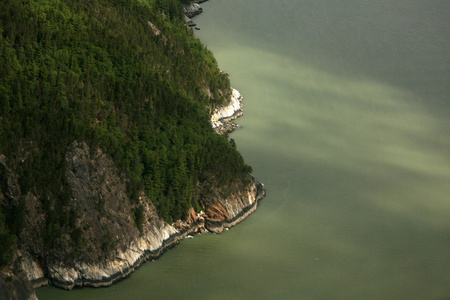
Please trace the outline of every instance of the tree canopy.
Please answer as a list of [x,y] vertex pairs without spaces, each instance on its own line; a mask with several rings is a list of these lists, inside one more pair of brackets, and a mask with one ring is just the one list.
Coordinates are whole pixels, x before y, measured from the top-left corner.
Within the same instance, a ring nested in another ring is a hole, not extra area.
[[[160,215],[169,222],[185,217],[189,207],[200,208],[197,192],[199,183],[207,182],[214,186],[223,186],[231,182],[248,179],[251,168],[245,164],[234,143],[214,133],[209,122],[210,112],[215,106],[225,103],[230,96],[230,84],[227,75],[221,72],[211,52],[197,39],[186,25],[179,1],[173,0],[9,0],[0,2],[0,153],[6,156],[9,165],[18,175],[21,194],[34,193],[46,209],[49,241],[63,232],[70,233],[75,240],[80,233],[72,226],[76,213],[68,209],[67,205],[72,196],[65,175],[65,154],[72,141],[84,141],[93,149],[99,147],[111,157],[128,180],[128,193],[131,201],[138,201],[137,194],[144,191],[154,203]],[[0,265],[10,262],[9,248],[20,235],[21,221],[26,213],[21,201],[12,201],[5,191],[8,174],[2,171],[0,175],[0,192],[5,195],[0,203]],[[142,217],[137,209],[135,216],[138,224]]]

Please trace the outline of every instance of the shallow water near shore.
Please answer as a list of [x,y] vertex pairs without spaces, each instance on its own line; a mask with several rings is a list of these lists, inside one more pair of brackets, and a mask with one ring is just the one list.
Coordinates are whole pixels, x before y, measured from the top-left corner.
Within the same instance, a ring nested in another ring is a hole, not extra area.
[[232,136],[256,178],[266,185],[267,195],[256,212],[239,225],[220,235],[204,234],[185,240],[155,261],[146,263],[127,279],[107,288],[85,288],[68,292],[51,287],[37,289],[38,299],[359,299],[450,299],[450,66],[450,1],[386,1],[281,0],[276,2],[265,0],[211,0],[202,4],[204,13],[193,19],[202,30],[195,32],[215,55],[221,69],[229,73],[232,85],[244,95],[244,116],[236,121],[242,126]]

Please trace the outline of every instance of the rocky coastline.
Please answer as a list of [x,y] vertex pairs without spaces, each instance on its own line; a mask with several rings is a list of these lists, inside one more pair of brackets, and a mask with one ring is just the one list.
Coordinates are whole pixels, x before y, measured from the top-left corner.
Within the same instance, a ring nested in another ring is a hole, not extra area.
[[[208,231],[213,232],[218,234],[222,233],[224,229],[230,228],[236,225],[245,219],[257,209],[258,204],[261,199],[265,197],[266,192],[263,184],[254,180],[252,187],[252,192],[246,197],[240,198],[241,203],[232,205],[226,199],[222,199],[218,200],[219,205],[225,208],[226,213],[215,217],[211,217],[206,219],[206,223],[205,227]],[[229,217],[227,218],[223,218],[224,215]]]
[[[242,221],[257,209],[258,203],[265,195],[265,189],[263,184],[253,180],[245,190],[238,190],[224,199],[218,192],[212,194],[208,211],[196,212],[191,208],[188,219],[184,222],[178,221],[173,224],[169,224],[157,216],[156,210],[149,199],[142,195],[141,203],[145,203],[145,213],[147,221],[142,234],[135,233],[122,237],[121,246],[114,250],[101,262],[87,262],[81,259],[68,263],[63,260],[40,262],[32,257],[30,253],[19,253],[22,268],[29,283],[35,288],[49,284],[68,290],[81,286],[99,287],[108,286],[128,276],[145,262],[156,259],[168,249],[176,245],[187,236],[208,231],[218,234]],[[89,198],[92,182],[97,180],[92,175],[88,178],[88,165],[98,164],[103,169],[111,169],[111,162],[101,153],[89,158],[87,145],[75,142],[67,155],[69,169],[67,175],[78,201],[79,205],[83,205],[84,198]],[[230,103],[215,109],[211,119],[212,126],[217,133],[222,134],[232,131],[236,126],[232,121],[242,114],[242,96],[237,90],[233,89]],[[115,178],[112,174],[104,173],[98,175],[105,177],[106,182],[114,183]],[[118,218],[116,214],[108,216],[111,219]],[[116,196],[124,192],[116,191]],[[112,203],[111,211],[115,210]],[[86,216],[88,220],[93,216]],[[120,186],[119,182],[114,185]]]
[[243,97],[238,90],[232,88],[232,92],[231,99],[229,104],[217,107],[214,111],[211,116],[211,121],[212,127],[217,134],[224,134],[233,132],[238,125],[232,121],[243,115]]
[[188,5],[184,5],[182,6],[183,12],[184,13],[186,17],[191,18],[196,15],[201,13],[203,10],[202,8],[198,3],[206,2],[204,1],[193,1]]
[[185,16],[185,19],[189,27],[195,27],[195,29],[199,30],[199,28],[194,26],[196,26],[196,23],[191,20],[191,18],[203,12],[203,11],[202,7],[198,4],[208,1],[206,0],[192,0],[189,5],[182,5],[183,12]]
[[[0,270],[0,299],[37,299],[33,289],[46,285],[52,285],[69,290],[82,286],[99,287],[109,286],[127,277],[146,261],[157,259],[168,249],[175,246],[184,238],[207,231],[218,234],[242,221],[257,209],[258,203],[265,195],[264,185],[253,179],[245,189],[238,189],[226,198],[222,197],[218,191],[214,192],[205,212],[197,212],[191,207],[188,218],[185,222],[179,221],[172,224],[167,223],[159,217],[151,201],[143,193],[140,198],[140,203],[144,205],[145,220],[141,233],[136,229],[131,218],[123,211],[132,211],[135,207],[130,206],[126,194],[125,182],[121,178],[111,159],[99,150],[91,149],[84,143],[75,141],[66,154],[67,171],[66,176],[74,196],[72,204],[84,212],[79,218],[79,225],[89,224],[90,229],[86,229],[84,233],[86,241],[95,243],[89,254],[74,258],[67,257],[63,255],[57,258],[47,259],[44,245],[25,244],[27,250],[17,252],[16,257],[23,272],[17,275],[6,270]],[[232,89],[230,103],[215,108],[211,113],[211,126],[216,133],[223,135],[234,131],[238,125],[231,121],[242,115],[243,98],[239,91]],[[30,214],[26,222],[29,229],[42,227],[44,220],[42,210],[33,194],[24,195],[26,207]],[[18,198],[19,193],[17,179],[4,160],[0,160],[0,167],[11,173],[11,182],[8,182],[12,198]],[[112,235],[108,251],[103,251],[104,242],[99,241],[98,225],[111,231]],[[198,4],[207,0],[197,0],[182,8],[187,18],[203,12]],[[92,203],[91,199],[98,194],[108,199],[99,212],[98,203]],[[40,240],[37,232],[30,230],[24,233],[24,241]],[[106,255],[102,260],[94,258]],[[93,259],[84,259],[90,255]]]
[[[132,241],[125,250],[117,249],[112,257],[101,263],[94,263],[76,262],[70,266],[60,262],[49,264],[45,270],[28,255],[22,255],[22,268],[25,272],[28,280],[34,288],[49,284],[68,290],[81,286],[100,287],[109,286],[116,282],[125,278],[147,261],[157,259],[168,249],[176,245],[187,236],[208,231],[215,233],[221,233],[225,228],[229,228],[241,222],[257,209],[258,203],[265,195],[264,185],[254,180],[249,189],[228,199],[224,199],[219,202],[220,209],[225,209],[217,215],[217,208],[212,208],[210,212],[203,213],[196,213],[191,209],[189,220],[185,223],[178,222],[170,225],[161,220],[157,220],[152,228],[143,235]],[[223,207],[222,203],[226,203]]]

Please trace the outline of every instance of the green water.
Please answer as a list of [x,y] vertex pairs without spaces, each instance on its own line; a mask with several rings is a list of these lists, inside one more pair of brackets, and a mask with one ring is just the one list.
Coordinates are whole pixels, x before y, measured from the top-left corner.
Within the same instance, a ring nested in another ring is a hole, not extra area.
[[157,261],[147,263],[125,280],[109,288],[81,289],[69,292],[49,287],[36,290],[41,299],[450,299],[450,82],[450,1],[286,0],[211,0],[202,5],[205,12],[194,19],[202,30],[195,32],[215,55],[221,68],[230,74],[232,85],[244,95],[245,115],[237,121],[242,127],[232,135],[246,160],[253,168],[255,177],[265,183],[268,194],[255,214],[239,225],[221,235],[206,234],[185,240]]

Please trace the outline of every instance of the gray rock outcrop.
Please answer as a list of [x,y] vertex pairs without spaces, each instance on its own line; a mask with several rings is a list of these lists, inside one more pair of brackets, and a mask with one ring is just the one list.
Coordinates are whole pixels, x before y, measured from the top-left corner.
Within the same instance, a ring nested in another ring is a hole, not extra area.
[[[175,245],[182,239],[189,235],[207,230],[218,233],[240,222],[256,209],[258,201],[266,195],[262,184],[254,181],[245,189],[238,189],[224,199],[217,190],[206,203],[208,208],[205,213],[198,213],[191,209],[189,219],[185,222],[179,221],[173,224],[168,224],[158,216],[155,208],[150,200],[142,193],[139,201],[144,207],[145,220],[142,235],[135,227],[129,213],[133,208],[125,193],[125,185],[121,180],[111,159],[98,150],[93,153],[85,143],[74,142],[66,155],[67,170],[66,174],[74,197],[71,204],[84,213],[79,216],[79,225],[84,224],[83,240],[89,249],[75,258],[68,258],[62,255],[47,261],[43,258],[33,260],[29,254],[23,254],[22,267],[29,281],[36,287],[48,283],[69,290],[77,286],[90,286],[94,287],[107,286],[126,277],[147,260],[156,259],[167,249]],[[105,249],[105,241],[107,241],[110,249]],[[38,262],[44,259],[44,264]]]
[[[224,200],[219,196],[214,198],[214,204],[204,213],[199,213],[185,223],[177,222],[177,224],[170,225],[159,219],[154,219],[151,225],[147,224],[145,234],[137,237],[124,247],[119,247],[106,259],[99,263],[92,263],[79,261],[69,264],[58,262],[49,263],[46,267],[46,276],[53,285],[69,290],[77,286],[88,286],[95,287],[108,286],[126,277],[147,260],[156,259],[167,249],[171,247],[189,235],[207,230],[216,233],[220,233],[226,228],[230,228],[243,220],[250,214],[256,210],[258,203],[265,195],[265,191],[261,183],[253,182],[247,190],[236,193]],[[23,266],[29,280],[40,285],[48,280],[44,275],[44,271],[36,261],[27,261]],[[153,211],[153,206],[146,209]]]
[[212,127],[216,133],[221,134],[229,133],[239,126],[231,121],[243,115],[242,104],[243,97],[237,89],[232,89],[232,92],[230,102],[226,105],[220,106],[215,109],[211,116],[211,123]]
[[[59,248],[51,250],[46,248],[40,228],[44,228],[46,220],[43,207],[33,194],[22,195],[17,180],[18,176],[8,165],[5,157],[0,155],[0,167],[8,178],[5,190],[6,196],[13,200],[20,196],[24,199],[27,212],[24,228],[16,255],[22,271],[3,274],[8,295],[0,295],[14,299],[36,299],[32,289],[43,285],[50,284],[69,290],[77,286],[90,286],[94,287],[107,286],[126,277],[145,261],[158,258],[165,250],[173,246],[189,235],[208,230],[215,233],[220,233],[226,228],[234,226],[256,210],[258,203],[266,194],[263,185],[253,180],[249,184],[226,187],[231,193],[213,189],[204,202],[206,212],[195,212],[191,207],[188,220],[169,224],[159,217],[153,204],[144,193],[140,194],[138,203],[129,200],[126,191],[126,182],[112,160],[98,148],[93,150],[84,142],[74,141],[66,152],[65,161],[66,170],[65,175],[72,195],[67,208],[78,212],[74,227],[80,229],[79,245],[75,244],[67,233],[58,239]],[[242,96],[238,91],[233,89],[230,104],[216,108],[211,119],[211,124],[217,133],[228,132],[234,128],[231,121],[242,114]],[[133,210],[140,204],[144,209],[144,221],[141,232],[137,228],[133,218]]]
[[18,275],[8,270],[0,270],[0,299],[11,300],[36,300],[38,299],[33,288],[27,279],[22,273]]
[[183,12],[188,18],[192,18],[194,16],[203,12],[203,10],[201,6],[197,3],[193,2],[188,5],[183,5]]

